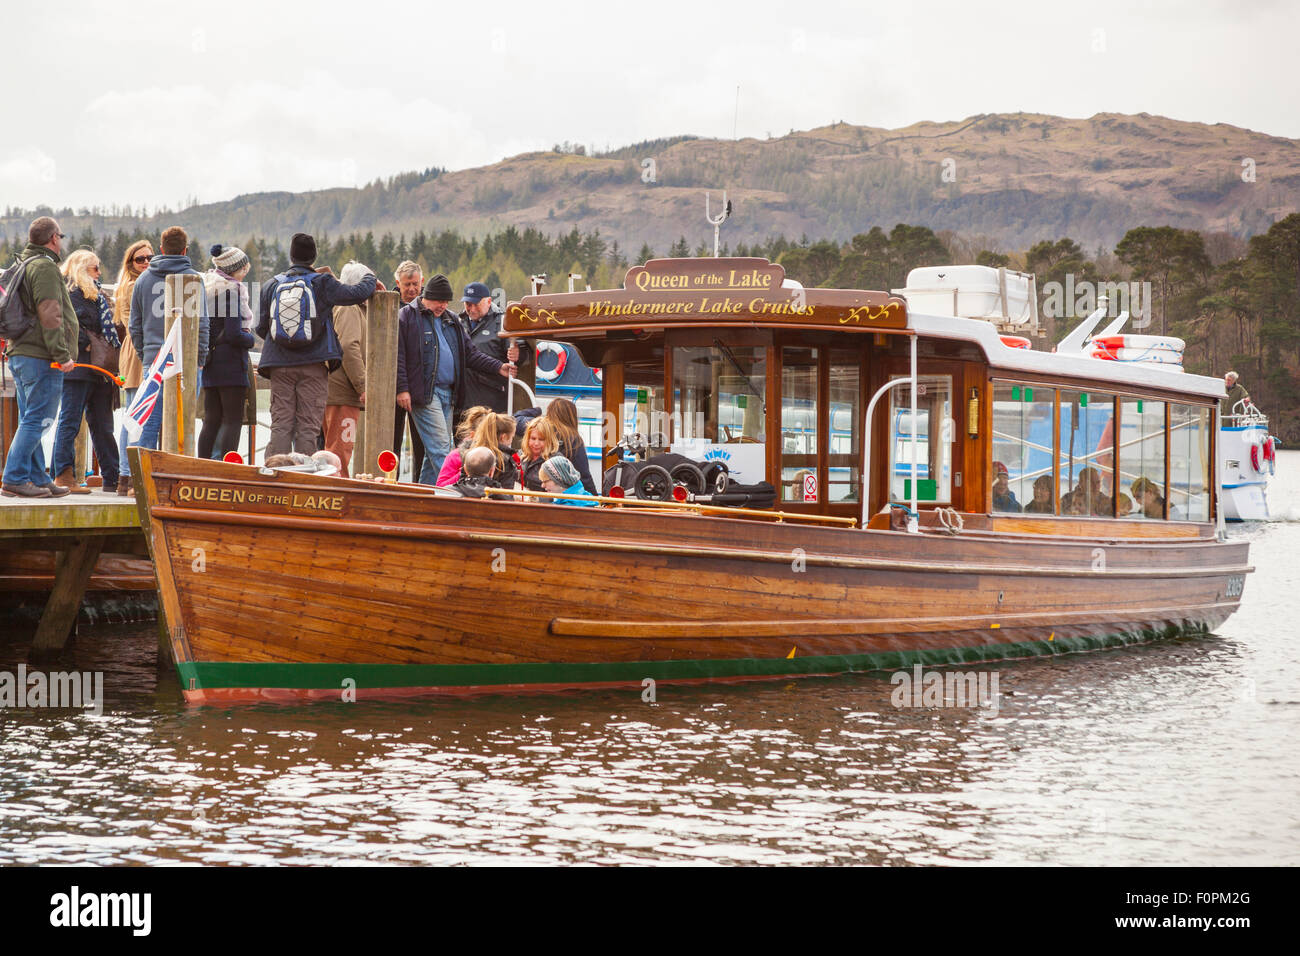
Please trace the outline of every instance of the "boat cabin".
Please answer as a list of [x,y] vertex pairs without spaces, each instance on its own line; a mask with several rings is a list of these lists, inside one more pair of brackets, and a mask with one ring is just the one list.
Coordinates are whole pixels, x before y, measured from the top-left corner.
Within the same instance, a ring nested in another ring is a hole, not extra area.
[[[670,451],[697,460],[722,460],[739,483],[770,482],[777,490],[776,510],[856,519],[873,527],[890,527],[891,513],[919,512],[923,525],[948,508],[975,519],[976,526],[1013,533],[1151,535],[1207,533],[1215,515],[1216,410],[1223,382],[1170,368],[1028,349],[987,318],[972,318],[959,293],[926,297],[874,291],[805,288],[785,276],[782,265],[755,258],[656,259],[628,270],[622,289],[533,294],[509,306],[501,334],[570,343],[601,376],[604,467],[617,463],[619,438],[634,431],[648,437],[651,455]],[[1001,277],[1002,317],[1006,317],[1006,276]]]

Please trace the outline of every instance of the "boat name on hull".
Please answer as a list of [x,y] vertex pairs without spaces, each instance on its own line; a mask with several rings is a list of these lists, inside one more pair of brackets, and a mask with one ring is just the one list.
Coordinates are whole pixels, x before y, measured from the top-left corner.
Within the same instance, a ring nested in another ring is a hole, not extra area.
[[278,510],[304,512],[327,516],[338,516],[343,512],[344,495],[313,494],[296,491],[275,492],[224,486],[215,486],[181,482],[176,489],[176,498],[179,503],[187,504],[194,503],[262,506],[256,510]]

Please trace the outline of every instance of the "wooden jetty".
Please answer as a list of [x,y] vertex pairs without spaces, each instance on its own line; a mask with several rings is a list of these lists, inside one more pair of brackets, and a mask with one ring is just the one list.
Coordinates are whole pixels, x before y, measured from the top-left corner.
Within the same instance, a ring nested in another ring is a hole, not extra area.
[[59,499],[0,498],[0,591],[43,591],[48,585],[52,562],[53,583],[32,644],[32,657],[37,660],[59,655],[74,629],[76,616],[88,588],[154,588],[152,575],[143,580],[140,567],[114,567],[103,560],[115,557],[148,559],[135,499],[96,493],[89,496],[69,495]]
[[[4,618],[13,608],[14,595],[46,595],[31,650],[33,660],[57,657],[75,632],[78,613],[88,592],[156,592],[157,584],[135,497],[120,497],[95,490],[91,495],[70,495],[56,499],[0,498],[0,636],[13,625]],[[197,350],[201,279],[196,276],[174,276],[168,282],[166,301],[168,331],[175,320],[184,322],[182,375],[165,383],[161,449],[193,457],[197,440],[198,371]],[[377,292],[367,304],[367,383],[371,394],[395,394],[399,297],[394,291]],[[369,403],[362,416],[352,470],[379,473],[378,457],[390,445],[394,419],[394,402]],[[249,403],[249,461],[255,448],[256,386],[267,387],[254,373]],[[0,465],[16,424],[16,407],[6,435],[0,437]],[[159,646],[169,662],[165,642]],[[123,461],[123,474],[128,473],[129,462]]]

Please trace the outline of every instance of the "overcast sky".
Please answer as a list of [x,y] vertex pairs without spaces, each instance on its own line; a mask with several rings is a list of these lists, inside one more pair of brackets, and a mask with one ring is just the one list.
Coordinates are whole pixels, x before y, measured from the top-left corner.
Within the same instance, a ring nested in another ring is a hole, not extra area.
[[776,135],[839,121],[889,128],[985,113],[1027,111],[1083,118],[1098,112],[1150,112],[1188,121],[1222,122],[1286,137],[1300,138],[1300,3],[1295,0],[1129,0],[1125,2],[841,2],[810,0],[788,3],[647,0],[637,3],[410,3],[313,3],[125,4],[114,2],[5,4],[5,122],[0,133],[0,206],[178,205],[189,196],[212,202],[248,192],[350,186],[410,169],[477,166],[566,140],[605,148],[683,132],[716,137]]

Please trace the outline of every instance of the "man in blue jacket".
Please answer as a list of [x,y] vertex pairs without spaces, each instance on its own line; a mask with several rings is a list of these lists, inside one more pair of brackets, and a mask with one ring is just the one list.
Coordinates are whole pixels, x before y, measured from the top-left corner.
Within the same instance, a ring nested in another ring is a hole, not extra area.
[[[266,448],[266,456],[296,451],[310,456],[316,452],[327,403],[328,372],[340,364],[342,353],[333,325],[333,306],[361,305],[376,292],[376,276],[369,270],[355,285],[344,285],[325,269],[318,271],[312,267],[318,253],[314,238],[301,232],[292,237],[290,248],[291,269],[273,278],[262,290],[257,333],[264,341],[258,372],[271,380],[271,437]],[[310,292],[304,291],[298,279],[303,279]]]
[[466,393],[467,369],[509,377],[517,371],[513,363],[499,361],[474,347],[458,318],[448,307],[453,295],[449,280],[439,273],[429,280],[420,297],[402,308],[399,314],[398,368],[397,373],[398,405],[408,411],[424,443],[426,454],[419,481],[433,486],[451,447],[452,427],[457,409],[463,407]]
[[[129,321],[129,331],[133,347],[141,359],[146,375],[166,339],[165,308],[166,279],[173,275],[198,275],[186,253],[189,238],[183,227],[173,226],[163,231],[160,242],[160,254],[153,257],[135,284],[132,294]],[[135,445],[157,449],[161,430],[163,402],[159,400],[155,404]],[[202,367],[207,361],[209,325],[203,285],[199,282],[196,286],[200,319],[199,326],[198,367]]]

